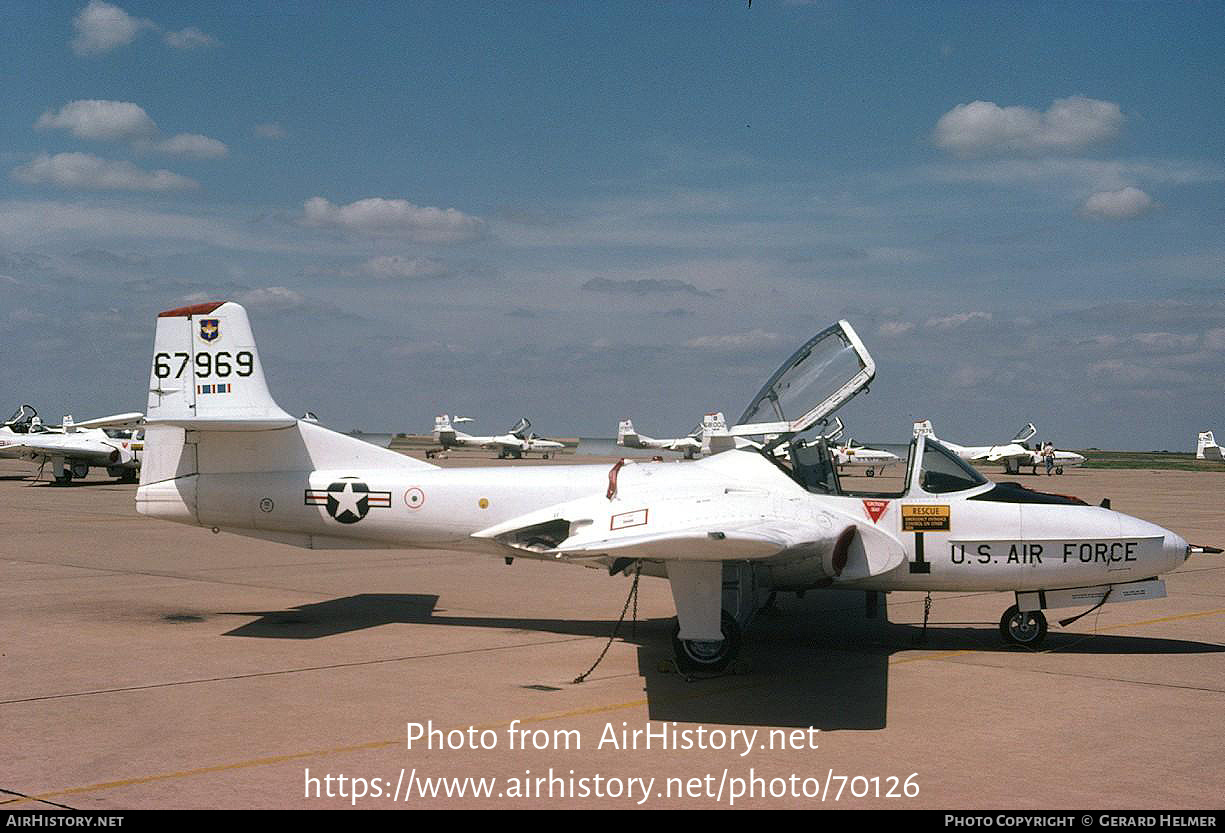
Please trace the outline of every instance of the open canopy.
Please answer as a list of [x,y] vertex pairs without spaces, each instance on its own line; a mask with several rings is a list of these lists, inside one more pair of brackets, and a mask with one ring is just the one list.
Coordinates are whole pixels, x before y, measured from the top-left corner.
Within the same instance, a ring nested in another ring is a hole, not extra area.
[[870,383],[876,374],[874,361],[849,323],[843,320],[824,329],[808,340],[778,368],[754,398],[729,433],[736,436],[766,436],[765,448],[772,448],[826,419]]

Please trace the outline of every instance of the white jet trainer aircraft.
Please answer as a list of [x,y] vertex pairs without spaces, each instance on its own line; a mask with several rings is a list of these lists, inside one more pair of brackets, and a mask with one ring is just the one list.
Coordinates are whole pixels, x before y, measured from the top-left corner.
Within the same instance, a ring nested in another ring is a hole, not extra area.
[[699,425],[685,437],[665,439],[656,439],[637,433],[631,419],[627,418],[620,421],[618,425],[617,445],[629,448],[667,450],[684,454],[685,459],[691,459],[702,453],[703,447],[702,439],[704,434],[703,425]]
[[1225,460],[1225,454],[1223,454],[1222,449],[1216,442],[1212,431],[1199,432],[1197,446],[1196,459],[1221,461]]
[[861,444],[857,445],[853,438],[841,445],[835,444],[841,437],[845,429],[840,417],[834,417],[832,424],[823,432],[824,438],[830,446],[831,455],[841,473],[847,469],[862,469],[866,476],[871,477],[879,472],[883,472],[887,466],[900,462],[900,458],[891,452],[885,450],[866,447]]
[[[465,447],[498,449],[498,459],[511,458],[519,459],[526,453],[541,453],[546,460],[551,453],[556,453],[565,447],[564,443],[540,437],[530,431],[531,423],[526,417],[522,417],[506,434],[491,436],[474,436],[455,430],[449,415],[436,416],[433,437],[444,450],[455,447]],[[471,421],[471,418],[456,418],[456,422]]]
[[61,426],[50,426],[43,423],[34,408],[24,403],[0,428],[0,457],[25,459],[44,465],[50,461],[56,484],[66,484],[75,478],[84,479],[93,465],[105,467],[109,475],[127,482],[136,482],[143,443],[134,430],[142,421],[143,415],[138,412],[120,414],[75,423],[71,416],[65,416]]
[[[1006,639],[1034,646],[1046,635],[1045,608],[1093,605],[1165,596],[1161,575],[1176,569],[1193,552],[1220,551],[1192,546],[1172,531],[1116,511],[985,479],[936,440],[920,434],[910,442],[903,477],[873,479],[877,492],[851,491],[841,484],[827,444],[819,437],[811,445],[796,438],[868,386],[875,374],[874,362],[850,325],[841,321],[812,337],[778,369],[728,432],[733,438],[775,436],[688,463],[443,468],[348,437],[285,413],[271,397],[244,307],[227,301],[171,309],[158,317],[149,389],[146,447],[136,508],[147,516],[310,548],[448,549],[576,564],[668,579],[679,618],[673,639],[677,662],[684,670],[720,671],[735,653],[764,592],[839,587],[875,590],[1008,591],[1016,597],[999,624]],[[773,453],[787,443],[786,460]]]
[[[1022,466],[1031,466],[1031,473],[1036,474],[1038,467],[1045,465],[1045,454],[1050,453],[1056,474],[1064,474],[1064,467],[1076,467],[1084,464],[1085,457],[1074,452],[1057,450],[1052,448],[1029,449],[1027,442],[1038,432],[1032,423],[1027,423],[1008,444],[989,446],[966,447],[941,439],[941,443],[967,462],[980,463],[1002,463],[1007,474],[1018,474]],[[930,419],[914,422],[914,433],[935,437]]]

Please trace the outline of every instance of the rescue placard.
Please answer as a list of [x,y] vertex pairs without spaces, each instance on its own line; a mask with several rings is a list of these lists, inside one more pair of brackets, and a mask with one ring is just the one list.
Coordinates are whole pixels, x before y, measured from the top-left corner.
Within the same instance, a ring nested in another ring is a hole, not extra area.
[[950,507],[946,505],[936,505],[916,504],[914,505],[902,505],[901,510],[903,531],[950,531]]

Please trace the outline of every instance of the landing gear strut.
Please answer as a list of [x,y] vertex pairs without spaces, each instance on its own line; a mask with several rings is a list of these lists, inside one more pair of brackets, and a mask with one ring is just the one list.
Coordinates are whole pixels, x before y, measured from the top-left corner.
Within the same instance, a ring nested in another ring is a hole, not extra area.
[[734,658],[739,648],[741,637],[741,629],[733,616],[724,609],[721,616],[721,630],[724,638],[720,641],[682,640],[678,638],[680,627],[679,621],[674,625],[672,641],[677,669],[685,673],[703,672],[708,673],[718,673],[724,670]]
[[[703,673],[718,674],[731,667],[735,670],[746,666],[736,661],[744,632],[759,609],[761,592],[755,565],[745,562],[667,562],[667,570],[677,608],[678,617],[672,634],[675,668],[683,674]],[[714,611],[719,610],[719,632],[723,639],[709,639],[714,633]],[[682,621],[686,622],[687,635],[704,637],[700,639],[680,639]]]
[[1036,647],[1044,640],[1048,629],[1046,617],[1040,610],[1022,612],[1016,604],[1006,610],[1000,620],[1000,631],[1006,642],[1025,647]]

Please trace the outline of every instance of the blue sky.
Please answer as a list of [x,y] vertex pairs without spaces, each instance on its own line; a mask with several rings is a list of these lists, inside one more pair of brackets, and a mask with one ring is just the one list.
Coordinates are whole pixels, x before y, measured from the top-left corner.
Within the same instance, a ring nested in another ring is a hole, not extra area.
[[674,436],[714,408],[735,416],[771,370],[809,335],[840,316],[852,321],[878,362],[878,383],[843,415],[856,438],[904,439],[914,418],[931,418],[942,437],[973,444],[1007,439],[1026,420],[1064,446],[1192,449],[1195,431],[1225,427],[1225,3],[797,3],[419,3],[180,4],[95,1],[0,4],[0,395],[53,415],[87,416],[142,407],[155,313],[194,300],[235,298],[249,307],[275,396],[290,411],[312,410],[339,429],[427,431],[440,411],[477,416],[477,433],[501,430],[526,413],[543,434],[611,435],[624,415],[646,433]]

